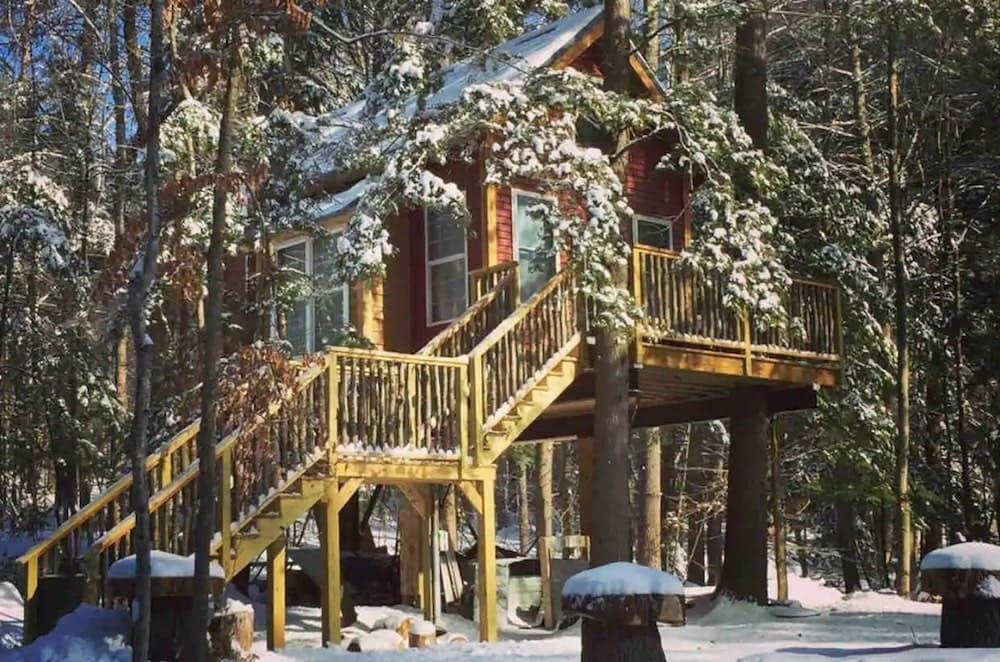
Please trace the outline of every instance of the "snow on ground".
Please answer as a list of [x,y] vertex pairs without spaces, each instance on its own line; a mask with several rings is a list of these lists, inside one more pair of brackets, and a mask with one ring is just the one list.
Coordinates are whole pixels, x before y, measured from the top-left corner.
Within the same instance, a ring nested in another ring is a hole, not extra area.
[[19,592],[14,585],[8,582],[0,582],[0,657],[2,657],[2,651],[16,647],[22,639],[23,629],[23,599]]
[[128,611],[105,609],[85,604],[60,619],[53,631],[39,638],[29,646],[10,651],[0,651],[0,661],[12,662],[131,662],[131,649],[126,644],[126,633],[129,627],[129,616]]
[[926,555],[920,565],[921,570],[940,569],[973,569],[991,571],[1000,571],[1000,546],[990,544],[982,542],[965,542],[935,550]]

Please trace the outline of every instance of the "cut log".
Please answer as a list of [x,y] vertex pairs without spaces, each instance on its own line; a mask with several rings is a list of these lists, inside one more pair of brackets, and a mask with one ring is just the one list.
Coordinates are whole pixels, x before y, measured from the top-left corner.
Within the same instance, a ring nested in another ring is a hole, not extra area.
[[455,644],[468,643],[468,638],[462,634],[456,633],[452,633],[444,636],[443,643],[448,644]]
[[436,644],[436,628],[432,622],[422,621],[414,621],[410,624],[409,639],[409,648],[422,648]]
[[348,651],[352,652],[397,651],[402,650],[406,648],[406,642],[398,633],[393,630],[385,629],[373,631],[355,638],[348,647]]

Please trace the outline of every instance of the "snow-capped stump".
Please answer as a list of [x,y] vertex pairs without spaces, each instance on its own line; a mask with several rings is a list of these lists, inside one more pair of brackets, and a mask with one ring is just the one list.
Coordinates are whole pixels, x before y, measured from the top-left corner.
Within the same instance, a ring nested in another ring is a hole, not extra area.
[[422,648],[436,644],[436,639],[437,631],[434,624],[425,620],[414,620],[410,622],[409,631],[409,648]]
[[564,610],[582,616],[582,662],[650,662],[665,661],[657,624],[667,602],[671,601],[682,602],[683,586],[678,578],[664,572],[632,563],[618,562],[591,569],[571,576],[564,585],[562,591],[562,605]]
[[1000,546],[979,542],[967,542],[946,547],[927,554],[921,562],[921,585],[924,590],[943,599],[940,633],[942,647],[954,648],[975,647],[1000,648]]
[[[151,553],[151,592],[150,659],[188,659],[191,655],[187,648],[191,641],[191,616],[193,601],[194,558],[172,554],[154,549]],[[107,576],[107,595],[110,604],[121,603],[130,604],[135,594],[136,557],[132,555],[119,560],[110,566]],[[237,615],[240,611],[235,609],[230,616],[223,617],[217,625],[219,631],[226,630],[239,638],[239,629],[247,624],[246,616]],[[225,573],[217,562],[211,562],[209,572],[209,590],[214,595],[220,596],[225,586]],[[252,623],[252,614],[248,622]]]

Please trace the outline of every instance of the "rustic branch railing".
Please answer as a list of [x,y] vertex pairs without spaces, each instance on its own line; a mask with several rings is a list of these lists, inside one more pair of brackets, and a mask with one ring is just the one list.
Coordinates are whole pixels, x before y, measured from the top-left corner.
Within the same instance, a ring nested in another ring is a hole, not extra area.
[[470,290],[475,298],[473,304],[458,318],[419,351],[417,355],[430,356],[458,357],[468,353],[519,305],[519,289],[518,266],[514,261],[470,273]]
[[729,310],[724,303],[725,281],[721,276],[697,274],[681,265],[679,253],[637,246],[633,251],[633,289],[646,314],[638,327],[640,335],[653,344],[676,342],[688,345],[705,345],[720,351],[743,352],[747,354],[785,356],[810,360],[837,360],[840,355],[840,313],[839,292],[836,285],[794,278],[785,303],[790,317],[788,329],[756,329],[751,317]]
[[471,417],[480,425],[514,403],[519,391],[528,387],[542,372],[548,362],[558,355],[577,332],[577,324],[572,273],[567,270],[557,275],[528,301],[490,333],[469,355],[471,393],[473,397]]
[[468,364],[466,359],[411,355],[391,352],[335,348],[328,353],[332,368],[337,374],[334,420],[334,443],[336,452],[382,453],[401,457],[416,456],[467,457],[467,380]]
[[[328,438],[326,434],[329,372],[326,366],[317,366],[307,372],[287,398],[277,401],[247,424],[232,432],[216,445],[215,456],[219,489],[216,511],[216,538],[212,548],[220,548],[219,558],[228,573],[231,558],[232,535],[259,506],[322,457]],[[195,460],[171,482],[150,496],[151,531],[154,549],[185,555],[193,554],[199,461]],[[93,580],[106,577],[108,567],[117,560],[134,553],[135,515],[120,520],[86,550],[86,564]]]
[[[518,268],[518,262],[509,261],[500,264],[471,271],[469,277],[470,295],[473,301],[477,301],[495,288],[512,273],[516,275]],[[515,279],[515,288],[519,288],[519,281]],[[519,297],[514,297],[516,302]]]

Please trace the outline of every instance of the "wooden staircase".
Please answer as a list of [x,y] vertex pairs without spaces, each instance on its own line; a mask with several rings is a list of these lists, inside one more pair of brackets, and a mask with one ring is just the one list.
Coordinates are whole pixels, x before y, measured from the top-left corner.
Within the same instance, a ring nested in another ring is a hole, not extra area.
[[[465,476],[481,481],[479,489],[460,485],[480,509],[492,507],[492,477],[496,461],[521,432],[572,383],[577,374],[582,339],[578,328],[572,275],[562,271],[526,303],[519,304],[517,264],[509,263],[472,273],[472,291],[479,295],[468,311],[417,353],[407,354],[336,347],[328,350],[320,363],[305,369],[294,387],[245,425],[227,434],[216,446],[217,524],[211,551],[230,579],[265,551],[294,522],[318,505],[336,501],[334,513],[363,482],[441,481],[461,482]],[[19,559],[26,569],[26,642],[34,636],[34,604],[39,581],[51,575],[86,574],[89,600],[100,601],[109,565],[133,552],[135,520],[130,495],[132,475],[126,475]],[[194,446],[198,430],[197,421],[161,446],[147,461],[153,548],[183,555],[193,554],[199,468]]]

